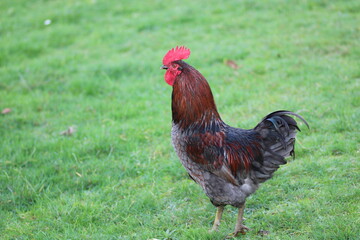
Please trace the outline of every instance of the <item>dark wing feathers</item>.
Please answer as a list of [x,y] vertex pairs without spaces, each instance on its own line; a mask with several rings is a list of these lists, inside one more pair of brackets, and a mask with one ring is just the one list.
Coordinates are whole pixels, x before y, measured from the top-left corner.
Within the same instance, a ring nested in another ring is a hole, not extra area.
[[286,163],[285,158],[294,154],[294,148],[296,132],[299,129],[295,120],[287,115],[292,115],[298,117],[308,126],[308,124],[300,115],[284,110],[274,112],[268,115],[253,129],[247,130],[235,128],[225,125],[220,125],[213,122],[210,124],[208,129],[194,130],[185,140],[187,153],[190,159],[198,164],[208,171],[223,178],[235,185],[239,185],[239,175],[248,174],[251,170],[260,183],[272,177],[272,174],[282,165]]
[[262,157],[262,148],[260,136],[259,134],[251,130],[235,129],[237,128],[228,127],[225,141],[226,145],[226,150],[227,154],[226,158],[228,166],[230,167],[232,172],[235,177],[239,171],[249,171],[251,167],[251,163],[254,161],[261,161]]
[[262,147],[259,134],[252,130],[243,130],[226,126],[222,128],[216,127],[216,131],[209,131],[194,133],[186,139],[187,146],[186,149],[191,160],[203,166],[203,168],[219,176],[236,185],[238,185],[237,175],[251,170],[251,163],[254,161],[261,161],[262,157]]

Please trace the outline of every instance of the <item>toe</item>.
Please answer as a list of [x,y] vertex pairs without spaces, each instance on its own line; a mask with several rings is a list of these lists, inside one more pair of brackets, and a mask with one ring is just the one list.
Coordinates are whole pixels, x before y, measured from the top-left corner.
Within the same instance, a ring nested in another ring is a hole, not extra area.
[[240,234],[245,235],[247,231],[248,231],[251,229],[243,225],[241,225],[239,229],[235,229],[234,233],[233,234],[234,236],[238,236]]

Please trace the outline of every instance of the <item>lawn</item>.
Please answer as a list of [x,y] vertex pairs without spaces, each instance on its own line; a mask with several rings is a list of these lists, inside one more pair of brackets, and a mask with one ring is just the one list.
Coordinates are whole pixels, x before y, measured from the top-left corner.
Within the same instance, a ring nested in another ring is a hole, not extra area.
[[[245,128],[252,128],[269,112],[281,109],[292,110],[302,115],[310,124],[310,130],[301,124],[302,132],[298,134],[296,158],[278,170],[273,178],[262,185],[258,191],[248,199],[244,222],[252,230],[237,239],[358,239],[360,235],[360,160],[360,2],[355,0],[342,1],[311,0],[227,1],[145,1],[55,0],[49,1],[1,0],[0,5],[0,111],[9,108],[0,117],[0,239],[223,239],[233,230],[238,210],[227,206],[219,232],[209,233],[216,210],[199,187],[189,179],[172,148],[170,137],[171,121],[171,87],[164,82],[164,71],[160,70],[163,55],[172,47],[183,44],[193,51],[187,62],[202,72],[211,85],[222,119],[230,125]],[[225,64],[230,60],[239,66]]]

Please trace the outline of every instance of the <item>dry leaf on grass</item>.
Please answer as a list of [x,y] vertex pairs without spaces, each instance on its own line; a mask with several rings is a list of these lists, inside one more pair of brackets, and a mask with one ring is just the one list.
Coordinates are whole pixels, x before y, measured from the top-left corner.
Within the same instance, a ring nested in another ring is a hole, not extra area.
[[11,112],[12,110],[9,108],[4,108],[1,113],[2,114],[7,114]]
[[225,64],[231,68],[235,70],[239,69],[240,68],[237,63],[233,60],[227,59],[229,60],[226,60]]
[[60,133],[60,134],[65,136],[69,136],[73,135],[76,131],[76,128],[74,126],[70,126],[67,130]]

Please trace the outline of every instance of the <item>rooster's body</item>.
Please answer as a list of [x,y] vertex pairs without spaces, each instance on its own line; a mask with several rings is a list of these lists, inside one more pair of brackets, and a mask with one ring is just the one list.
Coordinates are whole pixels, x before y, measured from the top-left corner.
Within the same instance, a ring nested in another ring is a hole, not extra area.
[[187,49],[182,47],[170,50],[163,60],[163,68],[167,69],[165,76],[166,82],[173,86],[172,99],[172,117],[173,121],[172,134],[173,145],[182,163],[193,180],[200,185],[211,201],[218,209],[213,228],[215,231],[219,225],[224,206],[229,205],[239,208],[239,215],[234,234],[242,232],[247,229],[242,223],[242,217],[246,199],[250,194],[254,193],[261,183],[271,178],[273,174],[281,165],[286,163],[285,158],[294,154],[295,135],[298,129],[296,121],[287,115],[295,115],[305,122],[299,115],[288,111],[277,111],[268,115],[253,129],[248,130],[230,127],[222,121],[217,111],[211,90],[205,78],[195,69],[181,60],[187,58],[191,52]]

